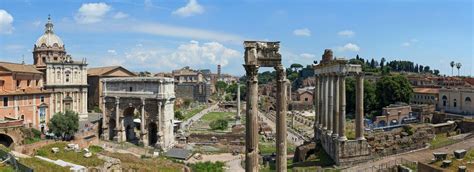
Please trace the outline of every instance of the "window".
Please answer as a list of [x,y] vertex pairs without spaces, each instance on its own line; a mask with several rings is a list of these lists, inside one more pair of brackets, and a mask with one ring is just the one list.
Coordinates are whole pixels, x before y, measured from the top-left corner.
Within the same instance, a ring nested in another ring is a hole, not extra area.
[[39,87],[40,85],[40,80],[38,80],[40,79],[36,80],[36,86]]
[[8,107],[8,97],[3,97],[3,105],[4,107]]
[[66,74],[66,80],[65,80],[68,84],[69,80],[69,74]]
[[132,92],[133,91],[133,87],[129,87],[129,91]]
[[16,88],[19,88],[21,83],[21,80],[17,80],[16,86],[18,87]]
[[465,100],[466,103],[471,102],[471,98],[470,97],[466,97]]
[[303,99],[307,102],[308,100],[308,98]]
[[443,102],[443,106],[446,106],[447,101],[447,97],[445,96],[442,97]]
[[456,107],[457,105],[456,99],[454,99],[453,102],[453,107]]
[[27,80],[27,86],[30,87],[31,87],[31,80]]
[[44,103],[44,96],[40,96],[40,102]]

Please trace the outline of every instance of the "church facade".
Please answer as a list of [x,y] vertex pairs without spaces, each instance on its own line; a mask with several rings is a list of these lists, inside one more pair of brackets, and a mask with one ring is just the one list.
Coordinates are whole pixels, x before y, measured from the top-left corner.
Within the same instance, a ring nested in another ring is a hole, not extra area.
[[49,17],[45,27],[45,31],[43,35],[39,37],[34,46],[33,52],[34,66],[45,75],[43,79],[45,89],[51,92],[51,99],[50,110],[52,114],[59,112],[64,112],[67,110],[71,110],[79,113],[81,118],[87,118],[87,63],[85,59],[77,61],[72,58],[66,51],[65,46],[60,37],[55,34],[53,30],[53,24]]

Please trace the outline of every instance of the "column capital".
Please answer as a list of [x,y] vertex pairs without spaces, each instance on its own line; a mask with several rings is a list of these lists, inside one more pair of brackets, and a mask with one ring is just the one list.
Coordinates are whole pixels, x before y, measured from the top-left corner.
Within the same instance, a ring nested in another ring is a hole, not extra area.
[[257,65],[244,65],[246,64],[243,65],[246,71],[247,78],[247,82],[257,82],[258,80],[258,72],[259,66]]

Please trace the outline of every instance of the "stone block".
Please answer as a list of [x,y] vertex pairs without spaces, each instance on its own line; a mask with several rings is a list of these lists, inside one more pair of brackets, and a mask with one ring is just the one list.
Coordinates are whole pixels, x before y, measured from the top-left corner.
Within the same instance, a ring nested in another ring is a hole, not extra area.
[[433,154],[435,159],[438,161],[446,160],[447,156],[447,154],[443,152],[434,152]]
[[458,150],[456,150],[454,151],[454,155],[456,158],[457,159],[463,159],[467,152],[466,150],[462,149]]

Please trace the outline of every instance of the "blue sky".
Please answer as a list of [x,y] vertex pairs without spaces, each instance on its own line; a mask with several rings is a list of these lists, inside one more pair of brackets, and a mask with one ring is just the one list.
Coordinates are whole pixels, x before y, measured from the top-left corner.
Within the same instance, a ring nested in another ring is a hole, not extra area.
[[186,66],[203,69],[208,68],[215,71],[217,63],[222,65],[223,72],[239,75],[244,74],[243,64],[243,40],[280,40],[284,64],[288,65],[292,63],[311,64],[313,60],[319,59],[325,48],[332,48],[336,57],[353,57],[357,54],[364,58],[410,60],[439,69],[442,74],[451,74],[450,61],[462,62],[461,75],[472,75],[474,71],[473,2],[469,0],[342,0],[287,0],[283,1],[259,0],[108,0],[89,1],[69,0],[6,0],[0,2],[0,61],[21,62],[23,54],[27,63],[32,63],[32,51],[35,41],[43,32],[48,14],[51,14],[56,34],[60,36],[65,44],[67,52],[77,59],[87,58],[90,67],[113,65],[120,65],[135,71],[143,71],[162,72]]

